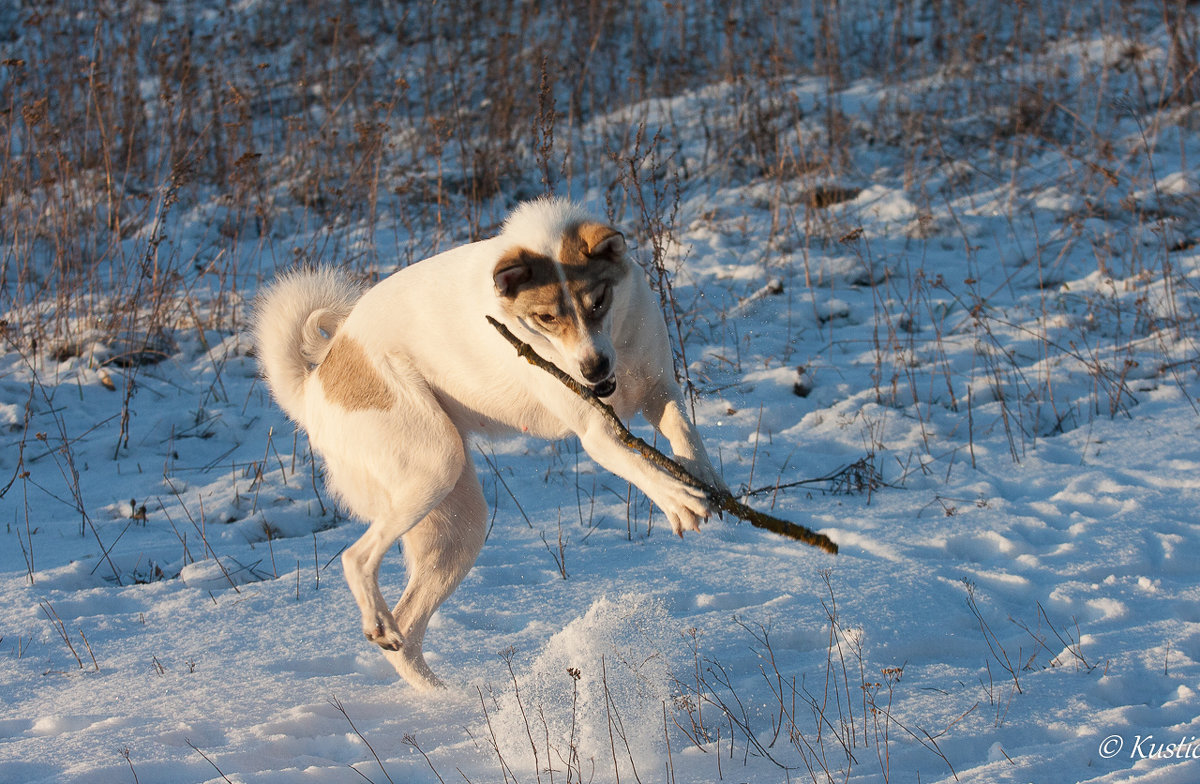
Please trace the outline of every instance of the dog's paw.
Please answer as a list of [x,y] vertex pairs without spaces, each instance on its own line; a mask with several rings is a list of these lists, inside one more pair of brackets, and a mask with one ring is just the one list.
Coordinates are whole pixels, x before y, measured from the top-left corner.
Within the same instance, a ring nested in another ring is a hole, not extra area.
[[682,538],[684,531],[699,531],[701,523],[708,519],[713,510],[710,500],[703,490],[681,482],[672,482],[664,499],[655,501],[665,512],[675,534]]
[[668,513],[667,514],[673,533],[682,538],[685,531],[691,531],[698,532],[702,519],[689,512],[680,515]]
[[385,619],[381,618],[373,625],[364,625],[364,634],[367,639],[385,650],[392,651],[400,651],[404,645],[404,640],[392,617],[388,615]]

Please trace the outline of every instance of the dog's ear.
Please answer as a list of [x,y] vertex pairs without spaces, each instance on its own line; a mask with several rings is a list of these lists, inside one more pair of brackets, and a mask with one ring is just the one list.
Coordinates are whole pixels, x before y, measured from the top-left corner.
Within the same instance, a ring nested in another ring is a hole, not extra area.
[[579,234],[584,243],[586,255],[593,258],[606,258],[617,259],[625,254],[627,247],[624,237],[620,232],[610,226],[597,223],[588,223],[580,227]]
[[532,270],[520,254],[513,254],[503,257],[494,268],[493,277],[496,290],[499,295],[506,298],[511,298],[515,297],[520,287],[532,279]]
[[507,259],[498,264],[494,272],[494,281],[497,293],[506,298],[515,297],[520,286],[531,279],[532,273],[528,266],[515,259]]

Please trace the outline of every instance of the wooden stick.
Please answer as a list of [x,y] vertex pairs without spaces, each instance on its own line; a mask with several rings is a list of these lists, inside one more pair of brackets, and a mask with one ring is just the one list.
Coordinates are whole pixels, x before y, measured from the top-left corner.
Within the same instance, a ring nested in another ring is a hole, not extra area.
[[682,482],[703,490],[716,508],[748,522],[752,525],[818,548],[832,554],[838,553],[838,545],[826,536],[801,525],[763,513],[740,502],[727,491],[713,486],[695,477],[676,462],[629,431],[612,409],[589,388],[581,384],[556,366],[542,358],[534,349],[515,335],[505,325],[488,315],[488,322],[516,349],[518,356],[555,377],[569,389],[599,411],[606,419],[623,445],[635,451]]

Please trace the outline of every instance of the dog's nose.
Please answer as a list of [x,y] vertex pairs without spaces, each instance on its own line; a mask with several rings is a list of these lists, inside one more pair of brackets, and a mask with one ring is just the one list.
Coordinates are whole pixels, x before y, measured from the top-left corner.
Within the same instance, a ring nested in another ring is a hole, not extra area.
[[580,370],[585,380],[590,383],[595,384],[605,380],[612,374],[612,364],[610,359],[606,356],[597,354],[587,358],[581,363]]

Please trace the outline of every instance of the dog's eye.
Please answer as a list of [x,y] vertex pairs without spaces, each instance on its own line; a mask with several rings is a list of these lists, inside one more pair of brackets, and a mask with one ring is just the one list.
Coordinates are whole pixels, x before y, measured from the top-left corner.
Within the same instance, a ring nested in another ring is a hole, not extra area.
[[589,312],[592,318],[598,318],[602,316],[608,308],[611,301],[611,288],[605,287],[595,295]]
[[538,321],[544,325],[552,325],[557,321],[557,317],[552,313],[545,312],[536,314],[535,317]]

